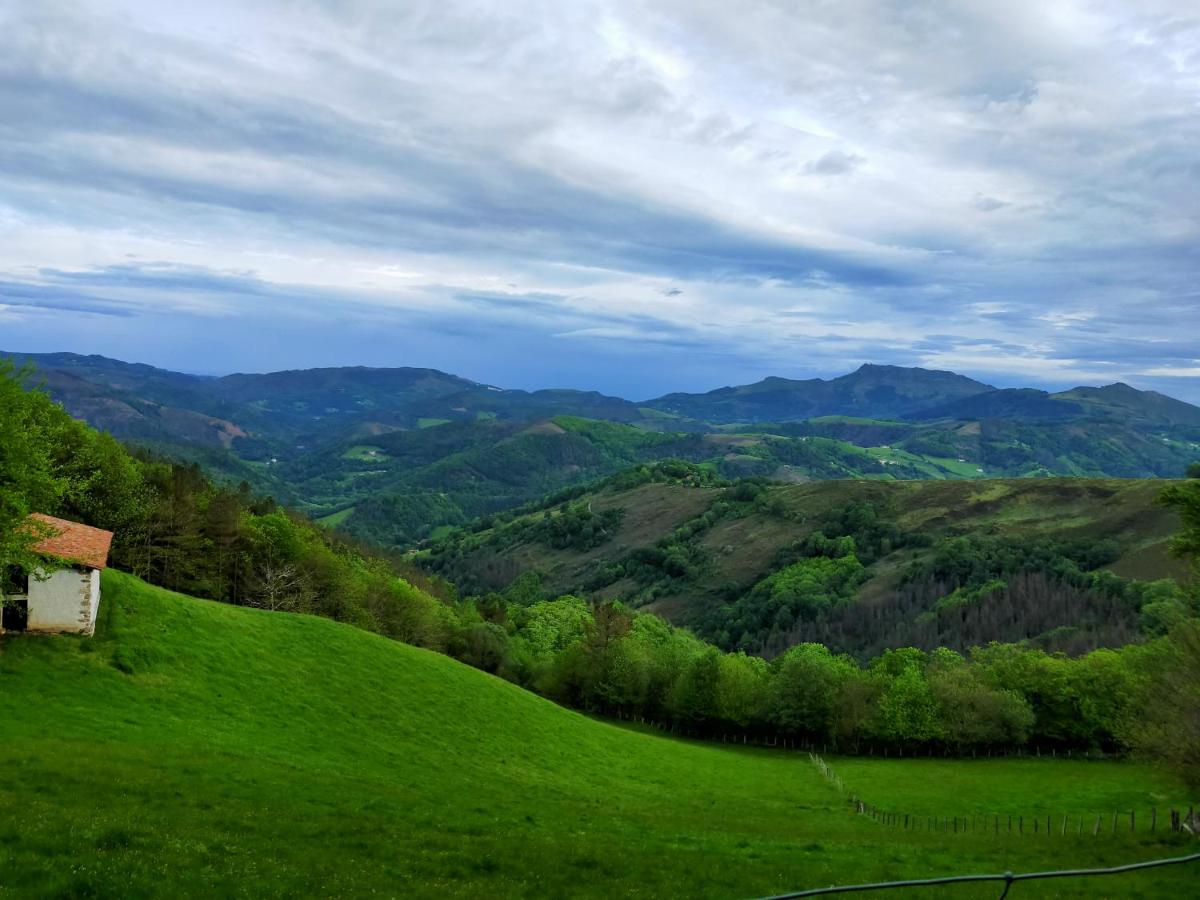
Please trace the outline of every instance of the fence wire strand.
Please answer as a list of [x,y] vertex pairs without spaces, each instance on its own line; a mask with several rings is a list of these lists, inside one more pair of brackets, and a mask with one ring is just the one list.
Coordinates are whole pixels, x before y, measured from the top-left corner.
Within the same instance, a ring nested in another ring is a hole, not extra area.
[[995,881],[1005,883],[999,900],[1006,898],[1013,884],[1017,882],[1045,879],[1117,875],[1147,869],[1191,863],[1200,861],[1200,852],[1185,856],[1159,859],[1106,868],[1060,870],[1029,873],[1015,873],[965,875],[861,884],[824,887],[771,896],[762,900],[793,900],[801,898],[846,893]]

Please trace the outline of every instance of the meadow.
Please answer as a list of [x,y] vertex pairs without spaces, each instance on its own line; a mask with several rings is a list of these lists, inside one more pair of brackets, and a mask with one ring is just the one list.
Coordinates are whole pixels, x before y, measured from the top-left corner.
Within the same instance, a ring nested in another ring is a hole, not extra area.
[[[0,896],[562,896],[751,896],[834,883],[951,873],[1104,865],[1183,853],[1190,845],[1174,834],[1042,839],[896,831],[857,815],[803,753],[727,747],[636,732],[582,716],[450,659],[320,618],[240,608],[174,595],[112,570],[105,573],[102,618],[96,638],[7,636],[0,640],[0,731],[5,760],[0,796]],[[844,780],[877,803],[969,804],[988,809],[1045,796],[1056,811],[1065,802],[1184,801],[1180,787],[1143,767],[1114,763],[893,761],[834,759]],[[1021,896],[1159,896],[1184,893],[1195,873],[1164,870],[1097,884],[1020,885]],[[991,887],[946,893],[948,897],[994,896]],[[1080,785],[1101,785],[1102,798],[1079,796]]]

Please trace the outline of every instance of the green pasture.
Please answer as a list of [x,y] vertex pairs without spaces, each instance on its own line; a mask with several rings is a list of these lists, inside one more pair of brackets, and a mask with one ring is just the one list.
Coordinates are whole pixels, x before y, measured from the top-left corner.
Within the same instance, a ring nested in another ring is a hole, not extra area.
[[[75,897],[512,896],[747,897],[824,884],[953,873],[1105,865],[1180,853],[1192,846],[1169,834],[1055,840],[897,831],[857,815],[803,753],[733,748],[636,732],[579,715],[450,659],[323,619],[226,606],[172,594],[111,570],[105,573],[101,624],[95,638],[10,635],[0,639],[0,740],[5,762],[0,797],[0,897]],[[844,780],[878,804],[1018,808],[1044,802],[1052,812],[1074,797],[1083,807],[1179,796],[1174,785],[1141,766],[1039,760],[971,762],[832,760]],[[1020,896],[1186,896],[1196,873],[1163,870],[1108,883],[1067,882],[1021,886]],[[991,886],[937,896],[996,896]]]

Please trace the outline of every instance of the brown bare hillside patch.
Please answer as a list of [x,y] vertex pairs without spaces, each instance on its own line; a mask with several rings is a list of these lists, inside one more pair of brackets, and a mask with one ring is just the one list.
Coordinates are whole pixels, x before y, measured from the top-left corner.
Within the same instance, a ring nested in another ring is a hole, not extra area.
[[771,562],[781,549],[812,532],[812,527],[785,520],[758,515],[742,518],[719,522],[704,535],[700,545],[712,555],[721,581],[734,581],[740,586],[749,586],[769,572]]
[[366,422],[359,427],[357,434],[361,436],[377,436],[385,434],[392,433],[403,430],[397,426],[378,422]]
[[[620,493],[598,496],[594,503],[596,509],[601,510],[619,507],[625,509],[624,517],[613,542],[627,548],[650,545],[667,536],[684,522],[703,513],[722,491],[714,488],[694,488],[671,484],[651,483]],[[595,549],[603,552],[604,546]]]
[[602,588],[594,593],[594,597],[601,600],[620,600],[626,598],[636,592],[637,586],[636,582],[630,578],[623,578],[615,582]]
[[[557,593],[578,590],[581,582],[601,563],[621,558],[635,548],[654,545],[688,520],[703,513],[719,493],[720,489],[696,488],[664,484],[645,484],[626,492],[598,495],[587,501],[597,512],[613,508],[623,508],[625,512],[620,525],[611,539],[599,546],[586,551],[552,548],[538,543],[525,543],[509,549],[500,557],[484,550],[469,560],[470,571],[492,589],[501,590],[523,571],[532,570],[539,573],[548,592]],[[611,586],[603,592],[604,596],[619,596]]]
[[545,420],[535,423],[522,431],[521,434],[561,435],[566,433],[566,430],[559,425],[549,420]]
[[743,435],[711,434],[704,435],[704,442],[713,446],[730,447],[738,447],[757,446],[762,444],[762,438],[757,436]]

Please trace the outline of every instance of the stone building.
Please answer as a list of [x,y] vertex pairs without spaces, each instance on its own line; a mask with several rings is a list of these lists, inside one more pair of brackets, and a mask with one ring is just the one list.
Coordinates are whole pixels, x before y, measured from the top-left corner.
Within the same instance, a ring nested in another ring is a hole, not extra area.
[[31,517],[50,531],[31,548],[42,557],[45,563],[30,575],[9,578],[16,590],[7,593],[0,617],[0,631],[21,631],[41,633],[76,633],[91,635],[94,631],[101,597],[100,574],[107,565],[108,554],[113,536],[111,532],[41,514],[35,514]]

